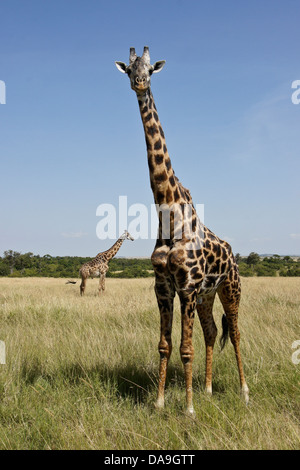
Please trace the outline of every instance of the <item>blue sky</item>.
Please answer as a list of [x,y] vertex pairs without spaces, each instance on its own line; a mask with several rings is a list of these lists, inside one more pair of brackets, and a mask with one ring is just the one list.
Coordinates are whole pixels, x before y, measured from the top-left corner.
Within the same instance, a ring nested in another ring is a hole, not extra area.
[[[143,130],[135,94],[130,88],[129,79],[115,68],[114,60],[128,62],[129,47],[134,46],[139,55],[148,44],[152,63],[165,58],[166,65],[161,73],[152,77],[152,89],[176,175],[191,192],[195,204],[204,204],[205,224],[219,236],[230,242],[234,252],[246,255],[253,251],[260,253],[300,254],[299,182],[300,174],[300,106],[292,103],[292,81],[300,80],[299,33],[300,1],[289,0],[239,1],[165,0],[146,2],[135,1],[69,0],[11,0],[0,2],[0,79],[6,84],[6,104],[0,104],[0,136],[1,181],[0,192],[0,255],[7,249],[38,254],[92,256],[112,245],[113,240],[99,240],[95,234],[99,219],[95,212],[100,204],[113,204],[118,211],[119,196],[127,196],[128,206],[139,203],[150,209],[153,199],[150,187]],[[119,256],[150,256],[155,242],[150,239],[123,243]]]

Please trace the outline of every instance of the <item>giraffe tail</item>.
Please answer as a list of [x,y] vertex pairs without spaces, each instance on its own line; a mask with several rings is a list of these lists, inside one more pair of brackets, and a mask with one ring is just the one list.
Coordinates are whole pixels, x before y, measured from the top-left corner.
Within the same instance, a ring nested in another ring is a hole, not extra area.
[[229,331],[228,327],[228,323],[225,312],[222,317],[222,335],[220,339],[221,351],[224,348],[228,339],[228,335]]

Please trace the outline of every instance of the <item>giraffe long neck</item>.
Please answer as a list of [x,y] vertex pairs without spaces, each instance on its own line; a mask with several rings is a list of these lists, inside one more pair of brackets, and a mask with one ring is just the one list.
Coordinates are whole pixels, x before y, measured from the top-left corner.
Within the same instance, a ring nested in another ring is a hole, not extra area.
[[158,115],[150,87],[144,95],[137,95],[142,120],[144,128],[146,143],[151,186],[154,196],[155,203],[160,207],[166,204],[171,208],[176,207],[175,212],[169,213],[170,223],[170,228],[165,232],[170,234],[164,237],[164,232],[162,220],[162,212],[159,212],[159,229],[158,238],[166,240],[182,239],[191,238],[191,233],[183,221],[182,215],[188,206],[188,218],[190,221],[190,230],[194,231],[196,226],[197,216],[189,191],[183,187],[175,175],[171,163],[167,148],[164,133]]
[[124,239],[123,238],[119,238],[111,248],[104,252],[99,254],[98,256],[102,256],[104,255],[106,256],[106,260],[108,261],[114,257],[117,253],[121,247],[124,241]]
[[138,95],[138,101],[145,134],[146,143],[151,186],[154,196],[155,203],[159,205],[164,204],[172,205],[174,203],[180,203],[184,202],[185,196],[181,190],[182,186],[178,182],[171,165],[171,161],[168,152],[164,133],[158,115],[150,87],[144,95]]

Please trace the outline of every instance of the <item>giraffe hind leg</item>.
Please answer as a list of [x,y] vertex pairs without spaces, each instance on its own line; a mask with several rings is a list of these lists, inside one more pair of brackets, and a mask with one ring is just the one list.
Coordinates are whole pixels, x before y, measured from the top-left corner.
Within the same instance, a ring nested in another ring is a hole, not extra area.
[[232,282],[228,280],[217,290],[219,297],[224,309],[225,314],[224,314],[222,319],[223,333],[221,340],[221,347],[225,345],[228,334],[233,345],[235,353],[238,369],[242,396],[247,404],[249,400],[249,390],[244,375],[240,347],[240,333],[238,327],[238,312],[240,297],[240,281],[239,280]]
[[197,304],[197,311],[202,328],[204,336],[206,349],[206,361],[205,384],[205,389],[208,394],[212,394],[212,373],[213,351],[214,346],[217,333],[217,329],[214,320],[212,311],[215,297],[215,292],[211,294],[199,298]]
[[83,277],[82,276],[82,280],[80,286],[80,292],[81,296],[83,296],[85,291],[86,285],[86,283],[87,279]]

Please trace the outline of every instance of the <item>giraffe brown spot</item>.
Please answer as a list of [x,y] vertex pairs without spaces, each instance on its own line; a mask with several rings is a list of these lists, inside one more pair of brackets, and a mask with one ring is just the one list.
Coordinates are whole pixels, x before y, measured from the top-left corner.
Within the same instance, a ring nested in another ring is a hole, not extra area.
[[222,247],[222,259],[225,261],[227,259],[227,255],[226,251],[224,247]]
[[162,138],[166,138],[165,137],[163,130],[161,126],[159,126],[159,131]]
[[217,243],[213,243],[213,250],[217,257],[220,257],[221,253],[221,248],[219,244]]
[[196,215],[193,215],[192,222],[192,231],[194,232],[196,228],[197,220],[197,219]]
[[158,165],[162,164],[164,157],[164,155],[160,154],[156,155],[155,156],[155,161],[157,165]]
[[215,260],[215,258],[213,254],[211,254],[211,255],[207,257],[207,260],[209,264],[213,264]]
[[216,241],[216,237],[215,236],[212,232],[208,230],[207,234],[208,238],[212,241]]
[[147,111],[148,113],[148,106],[144,106],[143,110],[142,108],[142,112],[144,115]]
[[167,171],[169,171],[171,168],[171,163],[170,158],[166,158],[165,164],[166,164]]
[[176,202],[180,197],[178,189],[176,188],[174,192],[174,198]]
[[166,192],[166,199],[167,203],[168,203],[172,202],[173,198],[173,193],[171,189],[171,188],[168,187],[168,188]]
[[154,149],[156,150],[160,150],[162,147],[161,139],[160,139],[156,141],[154,145]]
[[204,258],[202,256],[199,260],[200,267],[202,271],[204,270],[205,262]]
[[158,130],[156,124],[151,125],[153,126],[148,126],[146,129],[148,134],[152,137],[154,137],[157,132],[158,134]]
[[148,122],[150,119],[151,121],[152,115],[151,111],[144,119],[145,122]]
[[173,188],[176,184],[173,174],[169,179],[171,186],[173,186]]
[[167,179],[167,174],[165,170],[164,171],[158,174],[155,174],[154,176],[156,183],[160,183],[166,181]]
[[[156,122],[158,122],[159,121],[158,114],[155,112],[154,111],[153,116]],[[160,127],[161,129],[161,126]]]
[[221,273],[225,273],[227,265],[226,263],[222,263],[220,267],[220,271]]
[[165,197],[163,192],[159,191],[157,191],[156,194],[156,202],[159,204],[163,203]]
[[212,275],[213,276],[206,276],[205,281],[205,286],[206,288],[213,287],[215,285],[216,277]]
[[167,148],[165,144],[164,143],[163,148],[164,153],[167,153]]
[[199,271],[197,266],[196,266],[192,268],[190,272],[193,277],[194,277],[195,274],[198,274]]
[[154,168],[153,161],[151,156],[149,156],[148,160],[148,164],[150,172],[152,173],[154,170]]
[[211,243],[209,239],[206,239],[205,245],[205,249],[206,248],[209,250],[211,250]]
[[186,264],[187,267],[191,268],[197,265],[197,260],[193,260],[195,261],[187,261]]

